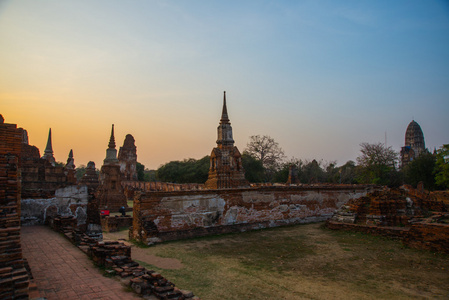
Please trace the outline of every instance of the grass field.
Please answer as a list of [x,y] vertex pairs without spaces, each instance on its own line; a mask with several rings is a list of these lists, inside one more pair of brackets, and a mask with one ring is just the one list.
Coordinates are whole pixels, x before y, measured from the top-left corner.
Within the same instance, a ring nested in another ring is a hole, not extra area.
[[160,272],[180,288],[191,290],[203,300],[212,299],[399,299],[422,298],[449,299],[449,256],[404,247],[400,241],[358,233],[332,231],[325,228],[320,223],[279,228],[170,242],[139,250],[158,257],[170,258],[174,261],[183,263],[178,269],[156,267],[150,259],[139,262],[146,267]]

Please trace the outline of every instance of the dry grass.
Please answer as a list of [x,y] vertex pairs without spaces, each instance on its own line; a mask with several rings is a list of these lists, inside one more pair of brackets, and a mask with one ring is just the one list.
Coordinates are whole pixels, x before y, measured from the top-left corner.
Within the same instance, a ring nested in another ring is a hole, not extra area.
[[162,257],[174,258],[182,261],[183,267],[177,270],[156,268],[149,262],[145,266],[160,272],[166,277],[176,283],[178,287],[191,290],[203,299],[393,299],[428,298],[445,299],[449,298],[449,256],[430,252],[406,248],[399,241],[357,233],[333,231],[323,228],[321,223],[295,226],[179,241],[162,244],[145,249],[149,253]]

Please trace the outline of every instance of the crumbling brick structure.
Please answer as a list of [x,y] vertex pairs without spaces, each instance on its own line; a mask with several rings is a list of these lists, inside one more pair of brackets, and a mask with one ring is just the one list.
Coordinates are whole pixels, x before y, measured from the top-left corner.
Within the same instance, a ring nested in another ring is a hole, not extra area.
[[289,166],[289,170],[287,184],[298,184],[300,183],[298,175],[298,170],[294,164],[293,164]]
[[366,185],[304,185],[302,186],[288,186],[230,189],[166,192],[142,192],[136,191],[133,208],[133,226],[130,233],[131,237],[142,242],[149,243],[208,235],[257,229],[284,225],[323,221],[331,217],[335,210],[352,198],[358,198],[377,188],[376,186]]
[[410,162],[426,151],[425,144],[424,136],[421,128],[419,124],[413,120],[414,121],[410,122],[406,130],[405,139],[405,146],[401,148],[401,153],[400,151],[401,159],[401,167],[404,167]]
[[127,207],[127,203],[121,183],[121,176],[119,161],[117,158],[117,153],[114,134],[114,125],[112,125],[110,140],[104,161],[100,174],[100,185],[97,190],[96,197],[100,209],[107,209],[114,212],[118,212],[121,207]]
[[18,129],[15,124],[6,124],[0,114],[0,299],[28,299],[29,287],[29,276],[25,268],[25,263],[22,254],[22,250],[20,240],[20,202],[21,198],[20,187],[20,174],[19,163],[22,146],[23,129]]
[[249,183],[245,178],[242,163],[241,155],[238,149],[234,144],[231,124],[228,117],[226,102],[226,92],[224,92],[222,115],[217,129],[218,133],[217,146],[212,151],[210,157],[210,166],[208,178],[204,186],[209,189],[235,188],[240,187],[248,187]]
[[351,230],[393,237],[402,239],[405,244],[411,247],[449,253],[449,209],[449,205],[444,202],[449,192],[440,192],[436,193],[414,189],[410,186],[404,186],[399,189],[386,189],[382,191],[376,191],[360,198],[351,200],[339,209],[333,217],[327,223],[327,227],[331,229]]
[[120,169],[122,176],[122,180],[129,180],[134,181],[138,180],[136,167],[137,163],[137,151],[134,138],[131,134],[127,134],[122,147],[120,147],[118,157]]
[[63,167],[55,165],[55,159],[53,155],[51,132],[50,128],[47,144],[44,155],[40,158],[39,149],[36,147],[28,144],[28,136],[26,131],[23,132],[20,166],[22,177],[22,199],[36,198],[44,199],[54,197],[56,190],[67,186],[76,184],[76,179],[74,175],[75,164],[74,166],[73,151],[70,152],[67,166]]

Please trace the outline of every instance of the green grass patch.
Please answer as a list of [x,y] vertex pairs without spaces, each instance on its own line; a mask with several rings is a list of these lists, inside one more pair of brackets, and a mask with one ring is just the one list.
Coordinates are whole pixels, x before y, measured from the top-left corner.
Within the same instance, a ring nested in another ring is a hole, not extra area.
[[156,256],[179,259],[184,267],[180,269],[160,269],[146,262],[140,262],[143,266],[161,273],[165,277],[175,283],[179,288],[191,290],[202,299],[313,299],[370,299],[374,298],[393,299],[426,298],[449,298],[449,292],[446,287],[449,286],[449,257],[447,255],[405,248],[400,241],[361,233],[335,231],[322,228],[319,223],[278,228],[168,242],[149,247],[145,251]]

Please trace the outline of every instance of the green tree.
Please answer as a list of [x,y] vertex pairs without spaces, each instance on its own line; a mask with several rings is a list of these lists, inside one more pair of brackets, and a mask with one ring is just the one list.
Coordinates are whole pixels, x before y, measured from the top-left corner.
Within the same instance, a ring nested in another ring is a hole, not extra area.
[[172,161],[165,164],[156,170],[156,176],[158,180],[166,182],[183,183],[203,183],[207,180],[210,163],[210,157],[206,156],[199,160],[197,160],[192,158],[181,161]]
[[81,178],[82,178],[86,171],[86,165],[82,164],[76,168],[75,172],[75,176],[78,182]]
[[422,181],[426,189],[433,190],[435,189],[435,178],[434,173],[436,160],[436,156],[426,151],[412,161],[408,163],[406,167],[403,169],[405,182],[406,183],[416,187],[418,183]]
[[326,174],[324,170],[321,168],[322,161],[318,162],[318,161],[314,159],[310,162],[303,165],[299,174],[300,176],[300,181],[304,183],[316,183],[325,182],[326,180]]
[[434,169],[436,183],[440,188],[447,189],[449,188],[449,144],[444,144],[441,148],[437,150],[436,154],[435,171]]
[[144,175],[145,166],[142,164],[138,162],[136,163],[136,167],[137,177],[138,181],[145,181],[145,173]]
[[156,170],[145,169],[144,172],[144,181],[148,182],[153,181],[157,181],[156,172]]
[[394,151],[391,147],[387,147],[381,143],[374,144],[366,143],[361,143],[361,155],[357,157],[358,169],[358,181],[361,183],[369,183],[394,186],[398,184],[398,173],[395,166],[398,160],[398,153]]
[[262,162],[256,158],[245,152],[243,152],[242,157],[242,165],[245,171],[245,177],[249,182],[253,183],[257,183],[264,182],[265,175],[264,172],[264,168]]
[[342,166],[338,168],[339,170],[338,172],[340,177],[338,182],[344,184],[352,184],[357,183],[356,180],[356,165],[354,161],[350,160],[349,160]]

